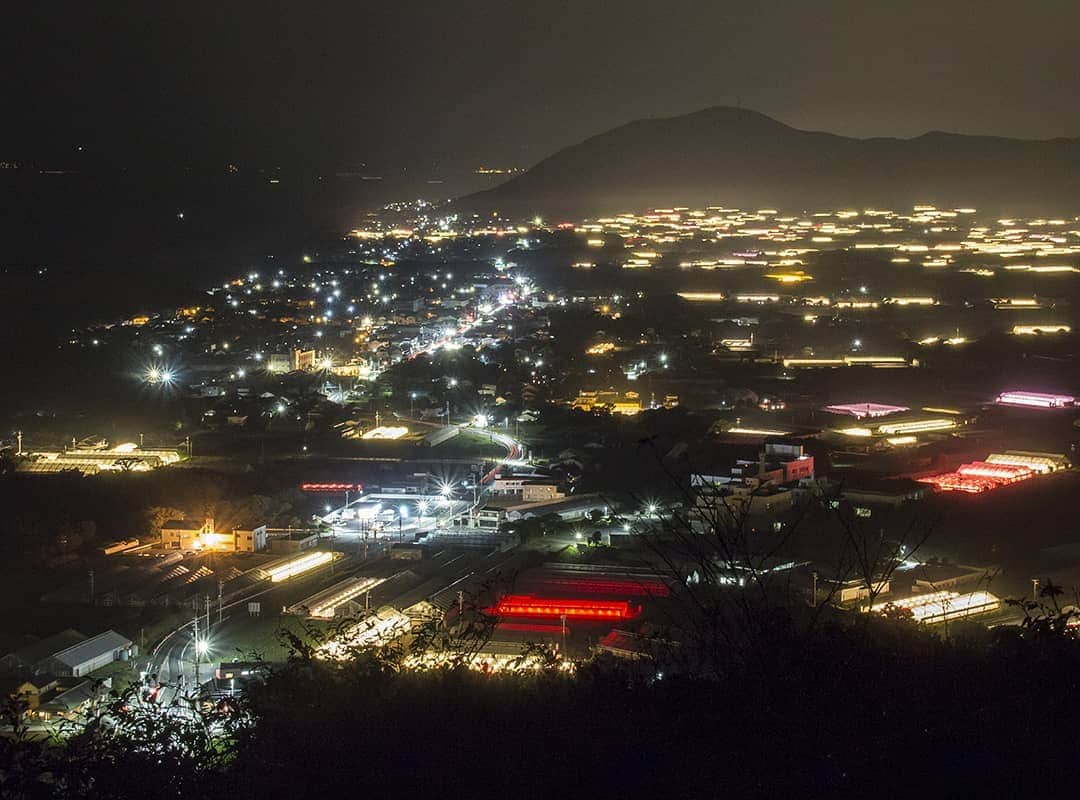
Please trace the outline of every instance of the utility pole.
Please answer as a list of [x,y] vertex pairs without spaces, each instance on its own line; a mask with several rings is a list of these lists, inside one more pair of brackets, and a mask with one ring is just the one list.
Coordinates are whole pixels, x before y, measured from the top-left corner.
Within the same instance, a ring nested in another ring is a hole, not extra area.
[[1032,578],[1033,594],[1033,601],[1037,601],[1039,593],[1039,578]]
[[223,620],[222,616],[223,612],[223,587],[224,583],[223,579],[219,579],[218,592],[219,620],[219,626]]
[[197,607],[197,598],[193,598],[193,605],[195,609],[195,614],[193,622],[193,631],[195,655],[194,664],[194,675],[196,689],[200,684],[200,653],[198,627],[198,623],[199,617]]
[[140,432],[139,437],[139,448],[143,450],[144,444],[144,434]]
[[207,632],[208,634],[211,626],[210,615],[211,602],[211,598],[208,593],[205,598],[206,627]]
[[818,574],[815,570],[812,573],[812,605],[815,606],[817,605],[818,590]]
[[94,575],[94,571],[92,568],[89,572],[89,601],[90,605],[94,605],[95,588]]
[[15,455],[22,456],[23,454],[23,432],[20,430],[16,431],[17,441],[17,454]]

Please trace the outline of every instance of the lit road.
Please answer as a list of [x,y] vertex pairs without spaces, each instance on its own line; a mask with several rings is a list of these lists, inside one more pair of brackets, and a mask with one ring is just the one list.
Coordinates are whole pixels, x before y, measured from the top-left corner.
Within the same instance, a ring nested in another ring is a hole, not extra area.
[[[202,656],[199,678],[203,684],[210,679],[222,652],[234,652],[231,643],[226,642],[230,616],[238,613],[247,614],[247,603],[258,600],[266,609],[273,609],[288,603],[292,595],[310,593],[312,585],[321,585],[343,577],[365,562],[355,559],[343,562],[339,560],[332,571],[328,564],[294,579],[274,583],[267,581],[265,585],[257,585],[251,593],[223,605],[220,612],[221,624],[216,603],[211,603],[209,636],[218,652]],[[160,702],[169,702],[180,687],[193,687],[195,683],[195,659],[192,622],[188,622],[164,637],[150,652],[144,670],[148,673],[157,675],[159,683],[163,686]],[[205,626],[206,616],[204,612],[199,619],[199,638],[203,638],[207,632]],[[369,555],[373,559],[381,552],[381,548]]]

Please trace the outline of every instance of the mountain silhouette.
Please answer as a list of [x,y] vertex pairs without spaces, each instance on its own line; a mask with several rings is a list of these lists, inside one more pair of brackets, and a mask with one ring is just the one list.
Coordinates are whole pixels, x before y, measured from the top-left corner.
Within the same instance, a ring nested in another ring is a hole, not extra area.
[[934,131],[912,138],[855,138],[793,128],[758,112],[734,107],[715,107],[682,116],[637,120],[558,151],[523,173],[494,188],[458,199],[458,205],[469,210],[515,214],[577,215],[637,211],[659,207],[721,205],[748,208],[770,207],[787,210],[854,208],[906,209],[923,202],[944,208],[967,207],[1008,215],[1044,214],[1064,217],[1080,212],[1080,139],[1025,140]]

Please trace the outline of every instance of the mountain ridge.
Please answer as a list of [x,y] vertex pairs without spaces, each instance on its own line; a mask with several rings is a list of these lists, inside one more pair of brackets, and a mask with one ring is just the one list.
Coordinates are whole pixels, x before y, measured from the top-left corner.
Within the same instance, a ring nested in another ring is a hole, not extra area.
[[594,214],[675,205],[732,205],[746,208],[769,206],[788,210],[869,206],[902,208],[923,202],[949,207],[966,206],[1012,214],[1033,213],[1070,214],[1080,210],[1080,138],[1060,137],[1036,140],[932,130],[911,138],[889,137],[855,138],[827,132],[797,129],[755,110],[716,105],[681,116],[636,119],[558,151],[497,187],[460,198],[456,203],[470,210],[528,214]]

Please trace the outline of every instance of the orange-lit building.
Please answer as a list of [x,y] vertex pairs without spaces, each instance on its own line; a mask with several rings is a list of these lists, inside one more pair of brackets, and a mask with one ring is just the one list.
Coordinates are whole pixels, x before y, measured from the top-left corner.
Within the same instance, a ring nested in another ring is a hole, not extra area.
[[258,552],[267,548],[267,530],[265,525],[248,530],[236,529],[227,532],[215,531],[213,518],[208,518],[200,527],[186,520],[170,520],[164,523],[161,530],[161,546],[166,549],[215,552]]

